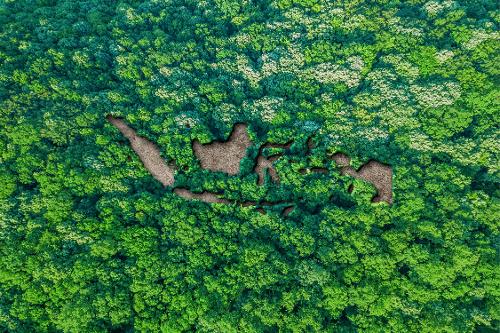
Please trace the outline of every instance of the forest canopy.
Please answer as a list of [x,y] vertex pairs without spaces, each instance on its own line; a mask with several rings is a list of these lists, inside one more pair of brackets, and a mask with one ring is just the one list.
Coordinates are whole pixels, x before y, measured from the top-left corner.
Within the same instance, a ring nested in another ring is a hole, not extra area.
[[[500,328],[500,234],[500,81],[500,4],[494,0],[259,0],[3,0],[0,5],[0,332],[497,332]],[[196,152],[212,142],[225,142],[236,124],[246,124],[250,141],[235,173],[206,170]],[[176,169],[174,189],[154,179],[125,136],[108,119],[121,119],[142,138],[157,145],[161,158]],[[359,176],[372,161],[391,167],[391,202],[374,202],[378,187]],[[184,197],[205,192],[220,194],[228,202],[188,200]],[[340,170],[334,156],[349,156],[349,168]],[[267,169],[257,174],[254,168],[259,157]],[[256,202],[260,207],[241,205],[233,202]]]

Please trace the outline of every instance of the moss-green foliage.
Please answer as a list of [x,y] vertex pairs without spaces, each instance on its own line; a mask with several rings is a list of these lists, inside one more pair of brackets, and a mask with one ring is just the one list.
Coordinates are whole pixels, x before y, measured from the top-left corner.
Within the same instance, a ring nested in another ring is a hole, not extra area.
[[[499,160],[499,2],[491,0],[428,1],[218,0],[119,1],[13,0],[0,2],[0,331],[15,332],[491,332],[499,330]],[[225,137],[235,122],[248,122],[254,146],[248,153],[254,157],[261,142],[297,142],[275,165],[282,183],[257,186],[251,159],[243,159],[241,176],[233,177],[201,170],[191,150],[192,138],[205,142]],[[146,171],[121,134],[104,119],[110,113],[124,118],[139,134],[158,144],[166,160],[176,160],[179,170],[178,183],[194,190],[222,191],[229,200],[285,201],[263,215],[251,207],[185,201],[161,187]],[[350,156],[356,168],[371,158],[394,166],[394,205],[370,203],[374,187],[340,174],[326,156],[338,150]],[[299,174],[299,168],[328,167],[331,174]],[[297,206],[285,219],[279,212],[290,201]],[[313,134],[317,145],[308,155],[304,143]]]

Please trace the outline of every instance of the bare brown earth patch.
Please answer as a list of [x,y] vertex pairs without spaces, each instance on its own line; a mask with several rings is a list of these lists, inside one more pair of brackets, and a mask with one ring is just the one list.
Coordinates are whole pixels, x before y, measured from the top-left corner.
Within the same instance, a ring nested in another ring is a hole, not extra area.
[[273,163],[281,156],[279,155],[272,156],[267,158],[261,155],[260,154],[257,158],[257,162],[254,169],[258,176],[258,182],[257,180],[258,185],[262,185],[264,184],[264,180],[265,170],[267,169],[270,177],[274,182],[279,183],[279,178],[277,173],[273,166]]
[[378,192],[377,196],[373,198],[373,202],[385,201],[390,204],[392,204],[392,168],[389,166],[381,163],[377,161],[372,160],[366,164],[361,167],[357,173],[359,177],[373,184],[376,188]]
[[[341,173],[349,175],[355,178],[362,179],[374,185],[377,190],[377,195],[371,200],[374,202],[384,201],[392,205],[392,168],[388,165],[372,160],[362,166],[357,170],[350,166],[350,159],[347,155],[340,153],[335,153],[332,157],[336,163],[341,169]],[[348,188],[351,193],[353,189],[352,185]]]
[[320,167],[312,167],[314,168],[310,168],[310,172],[315,173],[327,174],[330,171],[326,168]]
[[266,213],[266,212],[262,207],[261,209],[260,207],[255,210],[257,211],[263,215],[267,214]]
[[288,206],[284,208],[282,212],[283,216],[287,216],[293,211],[295,207],[293,206]]
[[306,155],[310,155],[313,149],[316,148],[316,144],[313,138],[315,136],[309,136],[306,142],[306,149],[307,147]]
[[151,173],[153,177],[159,181],[165,186],[172,186],[174,183],[174,178],[175,170],[167,164],[161,156],[159,149],[155,144],[144,138],[137,135],[135,131],[131,128],[121,119],[108,115],[107,120],[121,132],[130,142],[132,148],[139,157],[146,169]]
[[350,158],[346,155],[342,153],[336,153],[332,155],[332,158],[336,163],[339,167],[346,167],[350,165]]
[[194,153],[199,160],[202,168],[212,171],[217,171],[224,172],[231,175],[235,175],[239,173],[240,169],[240,162],[245,156],[247,148],[250,147],[251,143],[247,130],[247,124],[237,123],[234,127],[227,141],[223,142],[215,141],[208,144],[201,144],[198,140],[194,140],[192,145]]
[[201,193],[195,193],[185,188],[175,188],[174,193],[185,199],[192,200],[197,200],[202,201],[208,203],[221,203],[228,204],[231,202],[228,200],[223,198],[219,198],[217,194],[210,192],[205,191]]
[[267,169],[270,177],[273,182],[279,183],[279,177],[273,165],[273,163],[284,154],[279,153],[268,157],[263,156],[263,150],[266,148],[274,148],[289,149],[292,143],[292,140],[284,144],[271,143],[267,142],[259,148],[259,152],[256,163],[254,168],[254,172],[258,174],[258,185],[263,185],[265,177],[265,170]]
[[[235,125],[227,141],[223,142],[216,141],[209,144],[200,144],[197,140],[193,141],[193,149],[203,168],[213,171],[221,171],[233,175],[238,174],[240,170],[240,161],[245,157],[247,149],[251,144],[246,124],[239,123]],[[140,136],[121,119],[108,115],[107,120],[123,134],[130,142],[132,148],[139,157],[146,169],[159,181],[165,186],[172,186],[174,182],[175,168],[167,164],[160,155],[159,149],[155,144]],[[336,153],[331,156],[343,174],[362,179],[373,184],[377,190],[377,194],[371,201],[376,202],[384,201],[392,205],[392,168],[388,165],[373,160],[368,162],[357,170],[350,166],[350,158],[342,153]],[[254,206],[258,212],[265,214],[264,206],[274,206],[284,202],[260,202],[248,201],[240,202],[226,199],[215,193],[205,191],[198,194],[185,188],[175,188],[173,192],[183,198],[190,200],[197,200],[208,203],[238,204],[244,207]],[[263,155],[263,148],[274,148],[289,149],[293,141],[291,141],[285,144],[265,143],[259,148],[259,152],[254,169],[258,176],[258,184],[263,186],[266,169],[273,182],[279,183],[279,177],[272,164],[284,154],[278,153],[267,157]],[[321,166],[298,170],[301,174],[314,173],[328,174],[329,170]],[[286,216],[293,211],[294,206],[286,206],[281,213]],[[307,143],[308,152],[314,148],[314,143],[310,137]],[[351,193],[353,189],[352,184],[347,191]]]

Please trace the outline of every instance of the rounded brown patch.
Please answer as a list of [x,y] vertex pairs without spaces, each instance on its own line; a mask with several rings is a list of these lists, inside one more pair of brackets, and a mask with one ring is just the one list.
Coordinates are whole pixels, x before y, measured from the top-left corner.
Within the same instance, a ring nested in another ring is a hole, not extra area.
[[332,158],[339,167],[346,167],[350,165],[350,158],[346,155],[342,153],[336,153],[332,155]]

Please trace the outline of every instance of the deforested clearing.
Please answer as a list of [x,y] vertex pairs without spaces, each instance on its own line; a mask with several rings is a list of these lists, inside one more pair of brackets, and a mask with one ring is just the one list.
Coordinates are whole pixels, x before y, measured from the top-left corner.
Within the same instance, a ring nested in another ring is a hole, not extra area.
[[[233,176],[239,173],[241,159],[245,157],[247,148],[252,144],[249,137],[246,124],[239,123],[234,125],[233,129],[227,141],[223,142],[215,141],[208,144],[200,144],[197,140],[193,140],[193,151],[200,161],[202,168],[213,171],[221,171]],[[108,115],[107,120],[114,126],[130,141],[132,149],[136,152],[146,169],[165,186],[173,186],[175,170],[167,164],[161,156],[159,149],[155,144],[144,138],[137,135],[135,131],[121,119]],[[341,173],[362,179],[374,185],[377,190],[377,194],[372,201],[377,202],[384,201],[392,205],[392,170],[391,166],[372,160],[367,163],[357,170],[350,166],[350,157],[343,153],[335,153],[331,157],[341,169]],[[273,164],[284,154],[280,153],[267,157],[263,156],[263,148],[274,148],[289,149],[293,141],[283,144],[264,143],[259,149],[254,171],[258,176],[258,185],[264,185],[265,169],[273,182],[279,183],[279,178]],[[174,193],[188,200],[197,200],[209,203],[223,203],[228,204],[232,201],[218,197],[216,194],[209,192],[195,193],[185,188],[175,188]],[[301,170],[302,175],[308,172],[328,174],[328,169],[320,167]]]
[[247,125],[245,124],[239,123],[234,125],[234,127],[226,142],[215,141],[207,144],[201,144],[198,140],[194,140],[192,145],[194,153],[199,160],[202,168],[212,171],[217,171],[226,173],[230,175],[235,175],[239,173],[240,169],[240,161],[245,157],[247,148],[249,148],[251,144],[250,138],[247,132]]
[[220,203],[229,204],[230,202],[229,200],[221,198],[219,198],[217,194],[210,192],[205,191],[201,193],[195,193],[185,188],[175,188],[174,193],[185,199],[192,200],[198,200],[207,203]]
[[146,169],[150,172],[153,177],[159,181],[165,186],[172,186],[174,183],[174,178],[175,170],[167,164],[163,158],[161,157],[159,148],[153,143],[146,139],[137,135],[135,131],[125,123],[122,119],[111,116],[107,116],[107,120],[121,132],[130,142],[132,148],[139,157]]
[[350,165],[350,159],[346,154],[340,153],[336,153],[332,155],[332,158],[339,167],[345,167]]
[[367,181],[374,185],[378,192],[377,196],[373,198],[373,202],[377,202],[384,201],[392,205],[392,170],[391,166],[386,165],[376,161],[371,160],[366,164],[361,167],[357,173],[358,177]]
[[254,170],[256,174],[257,172],[258,178],[258,185],[263,185],[264,183],[264,179],[265,171],[267,168],[271,180],[277,183],[279,182],[279,178],[277,173],[273,165],[273,163],[280,157],[278,156],[272,156],[267,158],[261,155],[257,156],[257,161]]
[[384,201],[392,205],[392,167],[388,165],[372,160],[363,165],[362,167],[357,170],[350,166],[350,159],[346,154],[338,153],[332,156],[336,163],[341,169],[341,173],[357,178],[362,179],[374,185],[377,190],[377,195],[371,200],[374,202]]

